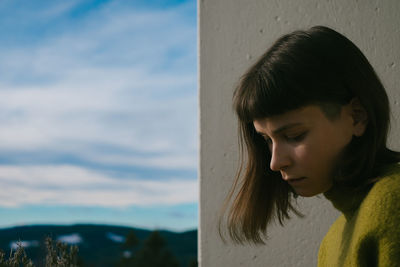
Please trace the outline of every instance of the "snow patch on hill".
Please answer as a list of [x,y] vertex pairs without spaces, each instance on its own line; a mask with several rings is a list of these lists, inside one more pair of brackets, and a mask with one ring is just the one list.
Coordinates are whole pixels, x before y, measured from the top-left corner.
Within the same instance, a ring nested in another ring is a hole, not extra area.
[[57,241],[59,241],[63,243],[66,243],[72,245],[76,245],[83,242],[83,240],[81,236],[77,233],[71,233],[73,234],[59,236],[57,237]]
[[39,246],[39,242],[35,240],[29,240],[31,241],[25,240],[21,240],[19,241],[11,241],[10,243],[10,247],[12,250],[16,250],[17,249],[20,247],[26,248],[31,247],[35,247]]
[[106,237],[114,242],[119,243],[123,243],[125,241],[125,237],[120,235],[115,234],[111,232],[107,232],[106,235]]

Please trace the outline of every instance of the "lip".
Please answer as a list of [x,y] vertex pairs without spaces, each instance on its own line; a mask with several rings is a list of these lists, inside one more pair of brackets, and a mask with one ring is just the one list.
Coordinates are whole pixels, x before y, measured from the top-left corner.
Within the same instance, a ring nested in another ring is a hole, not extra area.
[[298,178],[288,179],[287,182],[292,185],[295,185],[300,183],[306,179],[305,177],[300,177],[302,178]]

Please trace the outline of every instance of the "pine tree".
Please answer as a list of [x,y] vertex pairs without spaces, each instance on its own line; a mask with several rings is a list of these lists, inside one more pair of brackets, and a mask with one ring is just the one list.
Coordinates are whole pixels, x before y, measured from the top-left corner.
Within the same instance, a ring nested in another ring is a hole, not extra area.
[[118,264],[118,266],[122,267],[135,266],[133,260],[134,262],[134,250],[139,243],[139,241],[135,234],[133,230],[131,230],[127,235],[123,244],[122,247],[124,250],[124,254],[120,260]]
[[132,249],[138,245],[139,241],[136,236],[133,230],[131,230],[127,235],[123,246],[128,249]]
[[136,254],[134,257],[134,265],[131,266],[140,267],[179,267],[179,264],[175,256],[168,250],[167,245],[165,240],[158,231],[154,231],[144,243],[142,247]]

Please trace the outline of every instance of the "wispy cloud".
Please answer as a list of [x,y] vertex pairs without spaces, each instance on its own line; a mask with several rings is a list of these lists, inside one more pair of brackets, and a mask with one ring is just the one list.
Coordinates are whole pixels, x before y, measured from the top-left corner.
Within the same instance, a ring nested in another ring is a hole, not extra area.
[[[0,169],[0,206],[15,206],[29,204],[50,204],[117,206],[196,202],[197,186],[194,177],[197,166],[196,36],[195,1],[153,9],[140,8],[126,1],[96,1],[96,8],[83,7],[83,1],[50,1],[40,7],[30,6],[17,6],[11,1],[2,2],[0,23],[6,31],[2,32],[0,48],[0,155],[2,165]],[[147,168],[146,173],[134,171],[139,168]],[[190,171],[189,177],[181,177],[185,171]],[[164,169],[168,175],[159,175]],[[13,16],[7,15],[17,9]],[[59,159],[55,165],[54,158]]]
[[15,207],[23,205],[42,205],[55,204],[85,206],[124,207],[134,205],[147,206],[161,203],[169,205],[184,203],[192,203],[197,201],[197,181],[188,179],[173,179],[158,181],[134,179],[117,179],[103,174],[72,166],[32,166],[26,167],[4,166],[0,166],[0,178],[2,186],[2,193],[0,196],[0,206]]

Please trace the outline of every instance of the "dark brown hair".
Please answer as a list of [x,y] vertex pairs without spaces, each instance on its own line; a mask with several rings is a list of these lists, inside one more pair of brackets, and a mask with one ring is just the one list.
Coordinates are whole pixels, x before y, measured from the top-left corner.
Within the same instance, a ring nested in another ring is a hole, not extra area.
[[256,133],[253,124],[254,120],[284,113],[308,105],[318,105],[328,118],[333,119],[339,112],[341,107],[356,97],[366,112],[369,121],[362,137],[354,137],[337,166],[333,179],[335,183],[355,190],[368,186],[374,182],[381,168],[388,163],[399,162],[400,154],[387,148],[386,143],[389,125],[389,106],[387,94],[376,73],[364,55],[349,39],[332,29],[322,26],[316,26],[306,31],[296,31],[279,38],[244,75],[234,93],[233,107],[238,117],[241,161],[235,182],[227,199],[227,203],[233,199],[227,218],[229,235],[236,242],[250,241],[263,244],[268,224],[276,218],[282,225],[284,220],[289,218],[289,211],[301,216],[292,205],[292,199],[296,196],[287,183],[283,181],[279,172],[273,172],[268,163],[271,159],[271,154],[263,138]]

